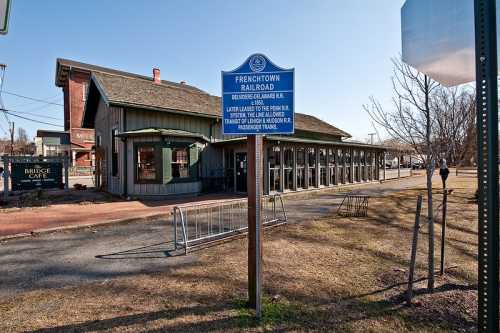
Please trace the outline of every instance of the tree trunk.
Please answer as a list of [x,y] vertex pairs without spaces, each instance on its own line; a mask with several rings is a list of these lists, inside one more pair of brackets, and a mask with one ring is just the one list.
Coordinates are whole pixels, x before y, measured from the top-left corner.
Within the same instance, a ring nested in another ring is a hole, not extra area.
[[427,187],[428,223],[428,243],[429,247],[428,252],[428,291],[433,293],[434,287],[434,230],[433,207],[432,179],[434,171],[434,160],[435,159],[431,158],[427,170]]
[[433,209],[432,186],[432,178],[435,166],[434,163],[434,158],[431,146],[431,121],[429,103],[429,78],[425,75],[424,81],[425,99],[426,121],[427,168],[427,187],[428,215],[428,281],[428,291],[432,293],[434,289],[434,228]]

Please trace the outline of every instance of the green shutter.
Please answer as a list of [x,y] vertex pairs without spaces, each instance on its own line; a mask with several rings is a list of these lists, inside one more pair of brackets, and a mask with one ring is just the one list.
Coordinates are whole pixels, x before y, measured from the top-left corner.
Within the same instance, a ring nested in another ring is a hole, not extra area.
[[198,175],[199,155],[199,149],[195,143],[194,145],[190,146],[189,149],[189,164],[190,169],[189,170],[189,174],[192,179],[198,179]]
[[171,165],[172,159],[172,149],[163,147],[162,149],[161,147],[162,155],[162,172],[163,182],[164,184],[169,183],[172,179],[172,169]]

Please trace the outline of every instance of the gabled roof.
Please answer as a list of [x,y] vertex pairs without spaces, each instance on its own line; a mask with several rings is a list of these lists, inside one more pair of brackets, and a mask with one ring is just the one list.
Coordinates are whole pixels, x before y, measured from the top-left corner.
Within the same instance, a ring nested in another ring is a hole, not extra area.
[[[175,84],[169,81],[162,81],[160,85],[153,82],[152,78],[120,71],[106,69],[101,67],[86,65],[90,68],[98,68],[92,74],[87,101],[94,99],[91,95],[98,93],[108,105],[136,108],[149,109],[158,111],[175,112],[219,119],[221,118],[221,98],[207,93],[197,88],[184,84]],[[313,116],[295,112],[295,126],[296,130],[348,138],[352,136],[350,134]],[[96,110],[96,102],[86,104],[83,121],[83,127],[93,127],[93,120]],[[68,60],[60,59],[61,64],[67,65]]]
[[139,78],[99,72],[92,74],[92,79],[96,84],[107,103],[115,105],[162,110],[170,110],[207,116],[216,117],[220,117],[220,98],[208,94],[200,90],[195,90],[181,86],[173,86],[169,84],[156,84],[149,80]]

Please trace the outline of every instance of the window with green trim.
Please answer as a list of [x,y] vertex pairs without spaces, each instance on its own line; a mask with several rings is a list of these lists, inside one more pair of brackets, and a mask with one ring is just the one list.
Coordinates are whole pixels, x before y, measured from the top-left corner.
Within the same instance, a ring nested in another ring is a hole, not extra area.
[[189,153],[187,148],[173,148],[172,151],[172,160],[171,162],[172,178],[177,179],[188,178],[190,177],[189,168]]
[[152,146],[137,146],[136,178],[138,182],[152,182],[158,180],[158,174],[155,148]]

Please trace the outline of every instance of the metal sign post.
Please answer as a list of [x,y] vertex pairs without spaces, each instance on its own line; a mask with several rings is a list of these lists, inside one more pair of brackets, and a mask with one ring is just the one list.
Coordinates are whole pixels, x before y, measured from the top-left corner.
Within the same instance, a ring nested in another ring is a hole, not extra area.
[[479,227],[478,238],[478,332],[498,333],[499,329],[499,206],[498,147],[498,86],[497,17],[499,8],[496,7],[496,0],[407,0],[402,9],[402,22],[403,60],[444,85],[452,86],[476,80],[478,165],[478,223]]
[[241,66],[231,72],[222,72],[222,99],[223,135],[247,135],[248,169],[247,173],[248,207],[248,286],[249,306],[255,309],[257,318],[261,318],[262,272],[262,245],[263,229],[262,220],[263,164],[262,160],[263,150],[263,134],[294,134],[294,70],[281,68],[275,65],[264,54],[253,54]]
[[497,44],[496,0],[475,0],[476,67],[477,130],[478,148],[478,187],[479,191],[478,210],[479,221],[478,280],[478,332],[498,333],[499,328],[499,207],[498,148],[498,90],[497,75],[498,71]]

